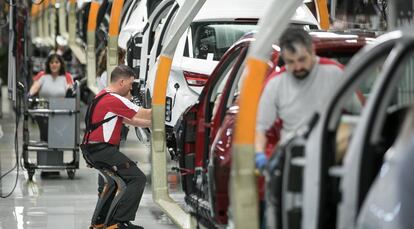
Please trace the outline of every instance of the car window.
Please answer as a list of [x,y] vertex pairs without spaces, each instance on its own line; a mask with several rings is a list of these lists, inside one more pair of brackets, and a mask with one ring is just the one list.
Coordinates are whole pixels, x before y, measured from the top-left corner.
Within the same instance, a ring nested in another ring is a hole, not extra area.
[[218,76],[218,81],[214,87],[211,94],[209,99],[210,101],[213,105],[212,113],[210,117],[213,119],[216,113],[220,103],[222,99],[223,91],[229,78],[233,71],[236,65],[239,58],[240,50],[238,51],[233,53],[229,58],[228,63],[225,64],[225,69],[221,72],[219,78]]
[[381,139],[378,143],[382,145],[384,150],[388,150],[388,148],[392,146],[397,136],[400,132],[405,116],[414,103],[414,53],[412,50],[403,60],[399,62],[399,65],[391,77],[391,79],[395,79],[396,83],[390,83],[386,86],[392,87],[391,97],[384,95],[385,99],[388,99],[386,110],[378,113],[385,114],[383,117],[380,116],[379,122],[381,126],[381,130],[377,139]]
[[219,81],[215,86],[211,95],[210,100],[212,102],[214,102],[218,96],[222,93],[226,83],[230,75],[235,64],[237,60],[237,58],[234,58],[227,66],[226,68],[221,74],[219,78]]
[[220,60],[229,47],[239,39],[246,33],[254,30],[258,27],[255,23],[251,22],[244,22],[246,23],[238,22],[199,22],[191,24],[192,37],[193,57],[199,59],[216,60]]
[[386,56],[383,56],[375,61],[367,68],[363,71],[360,77],[361,81],[359,82],[356,90],[351,93],[348,93],[345,97],[341,99],[339,110],[340,116],[335,132],[335,141],[334,145],[336,146],[334,150],[336,151],[336,163],[341,164],[345,154],[347,150],[357,124],[360,119],[363,108],[364,109],[366,100],[368,99],[372,91],[374,83],[378,78],[381,72]]
[[399,75],[400,79],[397,86],[394,91],[392,100],[390,103],[389,108],[393,109],[397,109],[410,106],[414,103],[413,97],[414,91],[414,53],[410,53],[410,54],[401,64],[398,68],[396,72],[394,73],[396,77]]

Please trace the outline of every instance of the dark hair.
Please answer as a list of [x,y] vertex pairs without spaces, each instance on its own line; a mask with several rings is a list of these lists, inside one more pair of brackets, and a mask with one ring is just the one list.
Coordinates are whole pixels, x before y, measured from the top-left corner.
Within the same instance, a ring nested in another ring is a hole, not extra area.
[[129,66],[123,65],[119,65],[112,71],[111,76],[110,82],[115,82],[121,78],[126,78],[135,77],[135,74],[133,70]]
[[[107,49],[105,49],[99,54],[98,61],[98,67],[97,74],[98,76],[102,75],[102,73],[106,71],[107,59]],[[121,59],[122,60],[125,58],[126,54],[126,50],[119,47],[118,48],[118,64],[123,64],[125,63],[121,63]]]
[[45,66],[45,73],[47,74],[51,74],[50,65],[51,61],[56,58],[60,63],[61,65],[59,72],[59,75],[65,75],[66,71],[65,64],[63,59],[60,55],[56,54],[50,54],[47,58]]
[[118,64],[125,64],[120,62],[123,61],[121,60],[125,59],[126,54],[126,50],[119,47],[118,48]]
[[281,50],[287,50],[293,53],[297,51],[294,45],[299,44],[305,47],[310,52],[312,52],[312,39],[310,35],[304,29],[300,28],[291,27],[286,30],[281,36],[279,40]]

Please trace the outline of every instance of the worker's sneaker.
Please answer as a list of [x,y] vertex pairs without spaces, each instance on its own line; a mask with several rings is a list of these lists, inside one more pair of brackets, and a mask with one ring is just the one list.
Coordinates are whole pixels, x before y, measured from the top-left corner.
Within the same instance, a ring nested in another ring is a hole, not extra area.
[[107,229],[144,229],[143,227],[136,225],[133,224],[129,222],[122,222],[124,223],[119,223],[113,224],[107,227]]

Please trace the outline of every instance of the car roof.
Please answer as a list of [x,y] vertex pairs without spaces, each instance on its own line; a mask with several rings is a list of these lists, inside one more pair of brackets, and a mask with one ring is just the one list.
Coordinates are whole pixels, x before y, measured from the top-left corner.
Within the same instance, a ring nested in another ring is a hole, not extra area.
[[[354,47],[358,48],[374,41],[375,39],[375,34],[371,33],[366,33],[354,31],[342,31],[338,32],[324,31],[320,31],[312,30],[308,32],[312,37],[313,43],[316,49],[326,48],[326,49],[338,47],[338,46],[345,47]],[[254,39],[254,35],[258,32],[249,32],[237,41],[234,45],[237,45],[241,43],[250,42]]]
[[339,45],[343,48],[350,47],[354,47],[359,48],[375,40],[375,37],[371,34],[360,34],[356,32],[341,32],[319,31],[310,31],[309,33],[312,37],[315,48],[319,49],[324,48],[329,49],[334,48],[338,48]]
[[[198,13],[193,21],[227,20],[232,19],[258,19],[265,15],[266,10],[266,6],[270,0],[208,0],[203,6]],[[297,23],[315,25],[319,28],[319,24],[316,19],[308,8],[303,4],[297,9],[297,10],[294,16],[292,17],[292,21]]]

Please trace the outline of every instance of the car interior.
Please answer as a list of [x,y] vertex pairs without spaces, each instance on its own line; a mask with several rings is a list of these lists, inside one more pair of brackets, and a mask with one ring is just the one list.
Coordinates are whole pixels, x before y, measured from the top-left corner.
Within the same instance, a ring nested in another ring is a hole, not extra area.
[[246,33],[255,29],[257,27],[254,23],[248,24],[244,24],[232,22],[199,22],[194,24],[191,29],[192,29],[193,45],[193,54],[194,58],[210,60],[220,60],[223,55],[231,46],[235,42],[239,39]]

